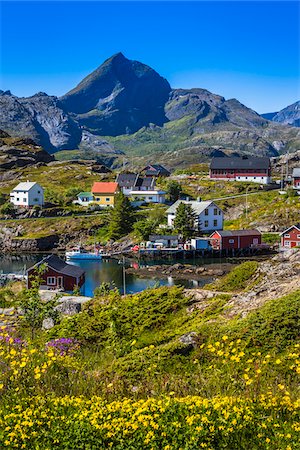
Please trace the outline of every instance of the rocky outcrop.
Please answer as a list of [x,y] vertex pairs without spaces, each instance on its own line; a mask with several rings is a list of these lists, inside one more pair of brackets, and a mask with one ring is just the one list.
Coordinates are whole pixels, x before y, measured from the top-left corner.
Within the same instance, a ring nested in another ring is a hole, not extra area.
[[31,138],[39,145],[44,147],[47,151],[51,152],[64,149],[73,149],[77,147],[81,139],[81,132],[80,128],[68,114],[64,112],[59,101],[56,97],[48,95],[44,93],[40,93],[28,98],[19,98],[7,92],[0,94],[0,128],[3,129],[13,136],[26,137]]
[[[43,148],[37,145],[32,139],[26,138],[11,138],[7,133],[3,134],[3,131],[0,140],[0,180],[7,178],[7,170],[33,165],[47,163],[54,160],[53,156],[49,155]],[[5,176],[2,178],[1,172],[5,172]]]
[[20,224],[18,227],[12,228],[4,226],[0,228],[0,247],[2,253],[12,253],[25,252],[29,253],[41,251],[47,251],[51,250],[56,247],[59,241],[59,235],[51,235],[43,237],[37,238],[26,238],[21,236],[22,232],[22,227]]

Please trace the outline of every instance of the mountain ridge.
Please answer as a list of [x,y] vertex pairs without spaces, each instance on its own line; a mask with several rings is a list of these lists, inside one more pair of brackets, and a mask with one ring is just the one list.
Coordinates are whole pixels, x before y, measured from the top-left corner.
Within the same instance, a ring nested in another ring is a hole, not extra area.
[[214,151],[233,151],[243,154],[258,154],[275,156],[286,151],[295,151],[300,143],[300,134],[299,129],[268,120],[235,99],[228,99],[200,88],[186,89],[172,89],[169,83],[152,68],[140,62],[128,59],[120,52],[109,58],[71,90],[61,97],[50,96],[44,93],[39,93],[27,98],[14,96],[8,91],[0,91],[0,128],[7,131],[13,136],[23,136],[32,138],[49,152],[54,153],[64,150],[74,150],[82,157],[91,153],[100,158],[103,154],[104,147],[109,149],[112,160],[123,152],[151,158],[161,152],[171,154],[180,161],[187,154],[195,154],[195,158],[207,158]]

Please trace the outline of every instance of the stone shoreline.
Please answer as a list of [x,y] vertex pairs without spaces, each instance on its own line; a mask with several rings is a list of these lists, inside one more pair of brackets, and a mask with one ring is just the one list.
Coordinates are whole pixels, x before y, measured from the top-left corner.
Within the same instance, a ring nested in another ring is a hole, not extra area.
[[170,277],[177,279],[199,279],[205,277],[219,277],[224,275],[230,271],[233,267],[233,264],[229,263],[223,263],[219,264],[217,263],[204,266],[198,266],[186,264],[181,264],[177,263],[179,264],[169,265],[164,264],[160,265],[155,265],[136,268],[134,267],[130,267],[126,269],[126,273],[133,274],[144,275],[148,277],[151,276],[154,278],[157,276],[164,278]]

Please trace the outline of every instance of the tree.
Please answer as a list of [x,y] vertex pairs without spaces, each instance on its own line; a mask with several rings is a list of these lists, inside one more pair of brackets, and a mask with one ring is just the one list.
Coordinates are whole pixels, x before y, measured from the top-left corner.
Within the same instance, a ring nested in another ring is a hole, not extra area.
[[155,232],[156,226],[157,226],[156,223],[150,220],[143,220],[136,222],[134,225],[134,229],[141,239],[145,241],[149,239],[149,235]]
[[43,320],[47,318],[51,318],[56,321],[58,317],[58,311],[54,308],[57,304],[57,296],[52,299],[48,301],[42,301],[39,293],[39,289],[42,282],[42,276],[47,268],[47,264],[41,264],[36,270],[36,275],[31,278],[31,289],[25,289],[22,295],[20,300],[19,305],[22,311],[23,319],[24,324],[31,329],[31,336],[33,340],[36,331],[42,327]]
[[182,192],[182,187],[178,182],[174,180],[170,180],[167,185],[167,193],[169,196],[171,202],[174,202],[178,200],[179,199]]
[[6,215],[12,215],[14,212],[14,207],[12,203],[8,202],[2,205],[0,209],[1,214]]
[[181,234],[185,240],[192,235],[195,227],[195,221],[197,217],[195,212],[192,208],[190,204],[186,204],[181,202],[177,208],[176,213],[175,219],[173,224],[175,229]]
[[135,216],[133,208],[128,198],[121,192],[116,195],[114,208],[112,210],[110,215],[109,232],[109,239],[117,240],[131,232],[133,228],[133,224],[135,220]]

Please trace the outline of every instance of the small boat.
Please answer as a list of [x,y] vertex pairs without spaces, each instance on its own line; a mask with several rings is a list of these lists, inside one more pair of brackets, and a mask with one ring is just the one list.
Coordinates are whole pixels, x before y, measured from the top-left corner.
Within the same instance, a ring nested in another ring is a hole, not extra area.
[[65,255],[67,260],[101,260],[103,256],[103,253],[99,250],[95,249],[92,253],[86,250],[81,247],[77,247],[79,248],[73,250],[67,251]]

